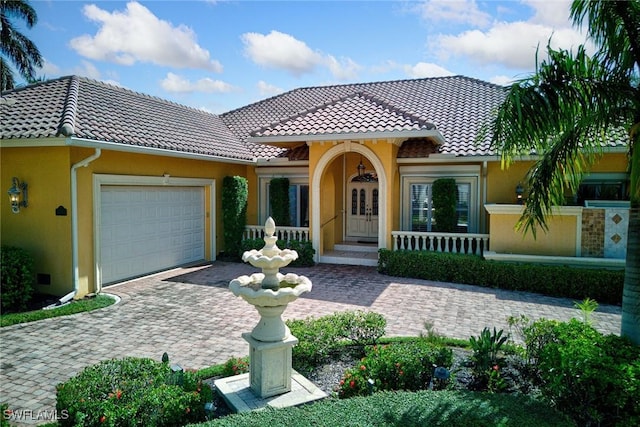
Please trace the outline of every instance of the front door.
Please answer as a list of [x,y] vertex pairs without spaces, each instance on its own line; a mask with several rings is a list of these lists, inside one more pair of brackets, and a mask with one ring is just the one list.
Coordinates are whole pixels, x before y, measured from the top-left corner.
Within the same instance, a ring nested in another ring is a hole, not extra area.
[[347,239],[352,238],[361,238],[365,240],[372,240],[377,239],[378,233],[379,190],[377,181],[369,182],[353,182],[349,182],[348,193],[350,200],[350,205],[348,209],[347,228]]

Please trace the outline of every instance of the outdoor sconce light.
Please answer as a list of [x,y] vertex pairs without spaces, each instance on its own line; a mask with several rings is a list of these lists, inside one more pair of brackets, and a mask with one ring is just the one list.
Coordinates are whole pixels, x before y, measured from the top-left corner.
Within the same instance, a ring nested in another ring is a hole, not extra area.
[[516,187],[515,192],[516,196],[517,204],[522,205],[524,201],[523,200],[524,189],[520,182]]
[[[19,213],[21,206],[26,208],[28,205],[27,187],[28,189],[27,183],[23,182],[21,184],[17,177],[12,178],[13,185],[8,191],[9,196],[11,205],[11,209],[13,213]],[[22,201],[21,199],[22,194]]]
[[364,175],[365,171],[365,167],[363,163],[362,162],[362,157],[361,157],[359,165],[357,166],[358,176],[358,177],[362,177]]

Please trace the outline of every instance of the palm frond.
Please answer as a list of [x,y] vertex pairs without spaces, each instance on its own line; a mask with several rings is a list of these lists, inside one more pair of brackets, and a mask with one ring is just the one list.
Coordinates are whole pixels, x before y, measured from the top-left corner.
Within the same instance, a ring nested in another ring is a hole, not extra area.
[[505,168],[519,156],[534,154],[541,156],[527,176],[529,191],[526,207],[518,226],[535,234],[536,226],[540,226],[546,231],[546,216],[551,213],[553,206],[565,204],[564,195],[566,190],[575,192],[585,171],[592,165],[605,146],[612,129],[630,126],[638,109],[638,89],[631,84],[629,75],[612,71],[607,65],[596,58],[589,57],[581,45],[575,54],[569,51],[548,49],[549,58],[539,64],[535,75],[519,81],[510,87],[505,100],[491,124],[492,146],[501,156],[502,163]]

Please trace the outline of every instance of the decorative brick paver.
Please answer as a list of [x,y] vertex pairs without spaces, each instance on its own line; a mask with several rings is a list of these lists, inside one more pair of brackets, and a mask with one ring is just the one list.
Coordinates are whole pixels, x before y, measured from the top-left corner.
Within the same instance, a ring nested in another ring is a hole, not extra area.
[[[150,357],[159,360],[163,352],[167,351],[172,361],[184,367],[197,369],[226,361],[229,357],[246,355],[249,347],[240,334],[252,329],[259,317],[255,309],[229,291],[228,282],[237,276],[257,272],[254,267],[244,264],[216,262],[209,265],[178,269],[108,287],[103,290],[122,299],[118,304],[97,311],[0,328],[0,400],[9,403],[11,408],[35,411],[52,411],[55,407],[55,386],[78,373],[85,367],[107,359],[127,356]],[[308,276],[313,281],[313,290],[289,305],[283,317],[287,319],[320,316],[343,310],[370,310],[383,314],[387,320],[387,335],[419,335],[426,320],[441,334],[462,339],[478,334],[486,326],[507,329],[507,316],[524,314],[535,320],[541,317],[566,320],[579,315],[571,300],[547,297],[521,292],[516,292],[380,275],[374,267],[319,265],[314,267],[282,270]],[[605,333],[619,333],[621,309],[615,306],[601,306],[593,316],[597,328]]]

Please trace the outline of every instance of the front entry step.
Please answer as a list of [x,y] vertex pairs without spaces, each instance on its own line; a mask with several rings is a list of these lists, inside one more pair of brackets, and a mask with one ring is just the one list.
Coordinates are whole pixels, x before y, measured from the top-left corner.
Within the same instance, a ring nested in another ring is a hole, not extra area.
[[330,251],[325,251],[325,253],[319,257],[319,262],[327,264],[357,265],[370,266],[378,266],[378,249],[377,245],[367,244],[360,244],[348,242],[334,245],[334,250]]

